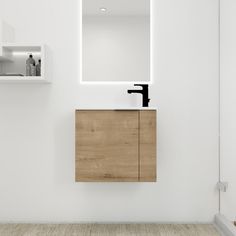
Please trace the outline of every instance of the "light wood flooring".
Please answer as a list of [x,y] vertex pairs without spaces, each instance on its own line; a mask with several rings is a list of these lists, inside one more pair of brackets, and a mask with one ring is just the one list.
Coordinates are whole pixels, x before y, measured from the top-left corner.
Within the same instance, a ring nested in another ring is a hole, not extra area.
[[0,236],[218,236],[220,235],[212,224],[208,224],[146,224],[82,224],[0,224]]

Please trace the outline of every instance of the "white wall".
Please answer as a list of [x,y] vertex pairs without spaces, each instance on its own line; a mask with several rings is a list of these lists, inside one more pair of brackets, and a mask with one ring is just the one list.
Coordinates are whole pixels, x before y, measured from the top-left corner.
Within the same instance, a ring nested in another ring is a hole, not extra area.
[[236,2],[232,0],[225,0],[221,2],[221,122],[221,175],[222,181],[226,181],[229,182],[229,187],[227,192],[221,194],[221,211],[232,221],[236,221],[236,168],[235,170],[236,162],[236,146],[235,142],[236,138],[236,92],[236,14],[235,16],[236,8]]
[[83,16],[83,81],[150,81],[150,16],[145,16]]
[[4,21],[0,18],[0,41],[3,42],[14,42],[15,39],[15,35],[14,28],[6,22]]
[[[215,189],[217,174],[217,95],[217,0],[153,0],[154,23],[153,36],[154,69],[153,73],[155,82],[150,88],[151,106],[159,107],[158,118],[158,183],[85,184],[74,182],[74,109],[79,107],[126,106],[132,105],[133,97],[125,91],[133,85],[79,85],[79,72],[78,67],[79,53],[78,48],[79,44],[78,1],[50,0],[42,0],[38,2],[30,0],[0,0],[0,16],[16,27],[16,36],[18,42],[43,41],[49,46],[52,57],[49,70],[53,77],[53,85],[0,85],[0,221],[165,221],[177,221],[182,222],[211,221],[218,208],[218,195]],[[142,104],[139,96],[137,102]]]

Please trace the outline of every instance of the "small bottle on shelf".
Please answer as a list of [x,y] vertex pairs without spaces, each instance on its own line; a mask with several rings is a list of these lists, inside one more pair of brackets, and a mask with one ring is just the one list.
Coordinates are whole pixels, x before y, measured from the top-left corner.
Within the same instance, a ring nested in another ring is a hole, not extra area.
[[36,68],[35,63],[31,64],[30,65],[30,75],[32,76],[36,76]]
[[26,61],[26,76],[32,76],[31,71],[31,65],[33,65],[34,64],[35,66],[35,59],[34,61],[33,56],[34,55],[30,54],[28,59]]
[[41,58],[40,60],[39,58],[38,63],[36,66],[36,76],[41,76]]

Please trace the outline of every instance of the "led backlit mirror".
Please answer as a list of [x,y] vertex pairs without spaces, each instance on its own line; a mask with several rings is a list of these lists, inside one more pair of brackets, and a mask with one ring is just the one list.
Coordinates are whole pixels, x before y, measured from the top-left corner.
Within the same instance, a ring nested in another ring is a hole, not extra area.
[[82,59],[82,75],[81,73],[82,82],[143,82],[147,83],[151,81],[150,70],[151,56],[150,49],[151,45],[150,40],[150,0],[82,0]]

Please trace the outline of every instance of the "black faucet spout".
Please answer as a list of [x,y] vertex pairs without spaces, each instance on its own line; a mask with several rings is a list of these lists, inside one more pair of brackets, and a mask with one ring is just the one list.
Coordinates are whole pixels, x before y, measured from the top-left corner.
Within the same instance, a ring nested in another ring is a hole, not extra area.
[[150,98],[149,100],[149,95],[148,84],[136,84],[133,86],[140,86],[143,88],[140,90],[128,90],[127,92],[130,94],[134,93],[138,93],[142,94],[143,100],[143,107],[147,107],[149,106]]
[[130,94],[135,93],[139,93],[143,94],[143,90],[128,90],[129,95]]

